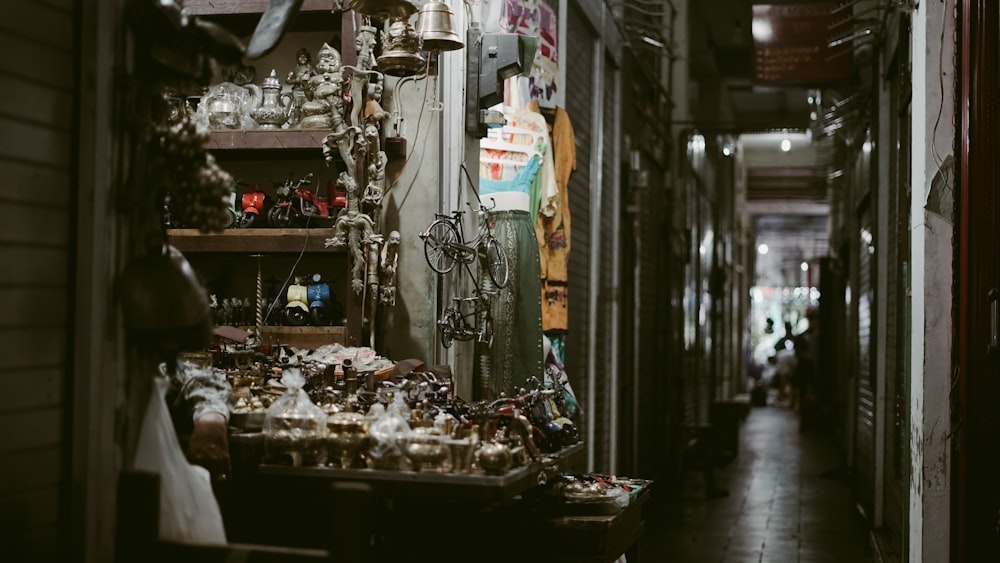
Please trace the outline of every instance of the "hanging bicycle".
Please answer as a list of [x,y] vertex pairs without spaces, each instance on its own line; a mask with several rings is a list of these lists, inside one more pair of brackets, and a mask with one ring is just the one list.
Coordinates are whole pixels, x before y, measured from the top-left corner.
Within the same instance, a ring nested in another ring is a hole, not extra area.
[[464,341],[474,339],[491,347],[493,336],[493,324],[490,304],[492,292],[476,289],[473,297],[452,297],[453,304],[445,309],[437,323],[441,338],[442,345],[446,348],[450,347],[454,340]]
[[[490,226],[491,209],[480,203],[477,211],[478,229],[475,237],[470,240],[465,239],[462,217],[465,211],[455,210],[449,215],[435,213],[435,218],[424,232],[419,235],[424,241],[425,257],[430,267],[439,274],[445,274],[453,270],[458,263],[471,264],[479,257],[494,284],[499,288],[505,287],[509,280],[510,270],[507,256],[494,235]],[[469,203],[470,208],[474,207]]]

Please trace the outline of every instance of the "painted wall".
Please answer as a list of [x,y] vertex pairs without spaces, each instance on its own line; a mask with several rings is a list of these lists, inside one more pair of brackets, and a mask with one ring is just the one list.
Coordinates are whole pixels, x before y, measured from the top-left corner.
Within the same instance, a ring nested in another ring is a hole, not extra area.
[[955,13],[953,1],[921,2],[913,12],[913,131],[911,148],[913,156],[912,227],[913,300],[910,403],[911,465],[909,562],[949,560],[950,476],[950,383],[952,348],[951,300],[940,296],[952,296],[952,225],[950,207],[954,203],[952,173],[942,165],[953,153],[953,106]]

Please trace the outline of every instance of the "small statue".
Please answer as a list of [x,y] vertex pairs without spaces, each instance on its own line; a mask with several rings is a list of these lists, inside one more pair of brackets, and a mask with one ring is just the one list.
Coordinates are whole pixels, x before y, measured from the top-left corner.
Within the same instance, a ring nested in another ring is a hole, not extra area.
[[366,208],[378,208],[384,196],[385,186],[385,170],[388,160],[386,153],[380,149],[380,141],[379,130],[375,125],[369,124],[365,129],[363,139],[369,158],[368,166],[366,171],[368,181],[362,199]]
[[310,79],[316,74],[316,70],[313,66],[311,60],[311,56],[308,50],[304,48],[300,48],[297,53],[297,63],[293,70],[289,72],[285,82],[291,87],[292,99],[292,108],[289,114],[288,126],[293,127],[298,126],[302,118],[302,105],[307,101],[307,91]]
[[381,81],[373,81],[369,83],[366,103],[364,113],[365,120],[369,122],[373,121],[379,123],[383,122],[391,115],[381,107],[381,101],[384,87]]
[[365,25],[358,29],[355,36],[355,48],[357,56],[357,67],[365,71],[371,70],[375,63],[373,53],[376,41],[376,34],[377,30],[374,26]]
[[227,81],[241,86],[245,86],[255,82],[256,71],[255,67],[251,65],[235,64],[222,67],[220,72],[224,82]]
[[357,195],[358,189],[356,181],[348,172],[341,172],[339,178],[341,184],[345,187],[348,194],[348,204],[347,211],[338,218],[334,226],[334,236],[326,239],[325,246],[339,250],[344,248],[351,254],[353,262],[351,268],[351,288],[356,294],[360,294],[364,287],[363,273],[366,261],[362,247],[367,243],[378,242],[372,219],[366,214],[361,213],[358,209]]
[[381,303],[391,306],[395,305],[396,287],[396,275],[398,256],[398,247],[401,241],[401,236],[398,230],[394,230],[389,233],[388,238],[381,251],[380,262],[381,279],[380,284],[381,289],[380,296]]
[[312,128],[325,129],[334,128],[336,118],[340,117],[341,126],[343,121],[341,114],[343,103],[342,91],[343,87],[343,77],[340,70],[341,64],[340,52],[325,42],[318,54],[318,59],[316,65],[316,74],[310,77],[307,83],[307,95],[309,99],[302,104],[301,108],[302,118],[300,123],[302,128]]

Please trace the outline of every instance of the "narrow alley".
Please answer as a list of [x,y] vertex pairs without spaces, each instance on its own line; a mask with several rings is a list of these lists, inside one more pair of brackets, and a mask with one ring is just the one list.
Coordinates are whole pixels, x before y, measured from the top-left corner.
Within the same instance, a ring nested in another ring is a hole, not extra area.
[[793,411],[776,407],[754,407],[741,426],[739,452],[735,459],[716,469],[717,486],[729,491],[728,497],[707,500],[701,472],[686,472],[681,494],[649,517],[640,547],[640,561],[699,563],[717,562],[734,563],[822,563],[826,562],[855,563],[878,561],[870,547],[868,532],[855,506],[849,486],[842,478],[843,472],[834,446],[823,435],[799,432],[799,420]]

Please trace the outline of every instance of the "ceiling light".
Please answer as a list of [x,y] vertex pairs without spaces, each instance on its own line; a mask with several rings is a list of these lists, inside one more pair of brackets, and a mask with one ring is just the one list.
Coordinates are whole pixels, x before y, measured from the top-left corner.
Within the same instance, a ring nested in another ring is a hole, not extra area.
[[786,138],[781,140],[780,147],[783,152],[789,152],[791,148],[791,141]]
[[664,48],[664,43],[645,35],[643,35],[642,40],[646,43],[658,48]]
[[763,243],[762,243],[758,246],[757,250],[759,254],[763,255],[768,253],[769,249],[768,245]]

